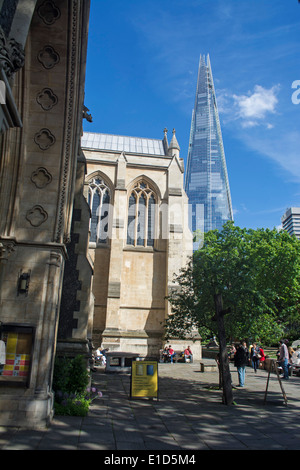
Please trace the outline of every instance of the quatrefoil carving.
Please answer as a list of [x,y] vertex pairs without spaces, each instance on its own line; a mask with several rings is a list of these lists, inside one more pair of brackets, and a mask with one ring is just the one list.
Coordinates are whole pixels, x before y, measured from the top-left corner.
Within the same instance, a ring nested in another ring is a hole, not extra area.
[[46,150],[50,148],[56,141],[55,137],[51,132],[49,129],[43,128],[34,136],[34,140],[41,150]]
[[38,189],[42,189],[46,187],[47,185],[51,183],[52,179],[52,175],[48,172],[46,168],[41,167],[31,174],[31,180],[35,185]]
[[38,8],[38,15],[41,17],[45,24],[50,25],[52,25],[56,20],[60,18],[61,14],[59,9],[54,3],[52,0],[45,0],[43,4]]
[[26,218],[30,223],[31,225],[35,227],[39,227],[41,225],[48,219],[48,215],[46,211],[44,210],[42,206],[37,205],[35,206],[26,213]]
[[37,96],[37,101],[40,106],[46,111],[48,111],[52,109],[57,103],[58,102],[58,98],[53,92],[50,88],[44,88]]
[[39,62],[47,69],[51,69],[52,68],[59,62],[60,58],[59,54],[55,51],[53,47],[49,45],[47,45],[39,52],[38,57]]

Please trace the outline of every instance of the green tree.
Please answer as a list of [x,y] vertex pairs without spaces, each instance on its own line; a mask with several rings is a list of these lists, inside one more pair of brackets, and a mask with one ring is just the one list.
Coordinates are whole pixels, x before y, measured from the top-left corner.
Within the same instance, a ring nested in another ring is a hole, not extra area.
[[[227,341],[234,338],[249,338],[269,342],[276,341],[282,334],[286,325],[291,322],[295,323],[299,318],[300,242],[283,231],[264,229],[255,230],[238,228],[231,222],[227,222],[221,231],[214,230],[205,234],[203,245],[194,255],[188,266],[181,271],[174,281],[174,288],[168,298],[172,307],[172,312],[166,323],[167,335],[183,337],[196,325],[201,333],[209,331],[220,337],[220,325],[217,321],[216,312],[222,312]],[[217,310],[216,299],[221,299]],[[223,314],[230,311],[228,315]]]
[[244,338],[259,339],[266,343],[275,342],[289,324],[295,325],[299,321],[300,277],[300,241],[283,231],[264,229],[253,230],[240,228],[228,221],[221,231],[211,231],[205,234],[203,246],[195,252],[193,258],[174,280],[173,288],[168,298],[172,307],[172,313],[167,321],[167,334],[182,337],[196,325],[204,337],[208,334],[218,334],[216,322],[214,321],[215,309],[214,296],[221,293],[225,310],[230,308],[231,313],[225,319],[227,339]]

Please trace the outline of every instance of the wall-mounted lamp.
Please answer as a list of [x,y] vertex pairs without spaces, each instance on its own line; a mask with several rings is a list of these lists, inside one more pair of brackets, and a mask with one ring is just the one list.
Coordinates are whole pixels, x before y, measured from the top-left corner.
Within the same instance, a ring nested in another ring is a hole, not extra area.
[[30,272],[26,273],[22,273],[19,275],[18,290],[18,294],[24,294],[28,295],[29,284],[30,278]]

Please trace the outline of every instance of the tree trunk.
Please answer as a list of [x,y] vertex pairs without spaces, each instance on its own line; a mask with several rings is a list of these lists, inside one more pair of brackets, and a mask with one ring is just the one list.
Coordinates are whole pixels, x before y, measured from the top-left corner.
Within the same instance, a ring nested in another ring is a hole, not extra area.
[[218,294],[214,297],[216,313],[215,318],[217,322],[219,335],[219,360],[220,362],[219,371],[222,383],[223,391],[223,403],[230,406],[233,402],[233,397],[231,381],[231,377],[229,365],[229,361],[226,346],[226,337],[224,321],[224,315],[229,312],[223,310],[222,295]]

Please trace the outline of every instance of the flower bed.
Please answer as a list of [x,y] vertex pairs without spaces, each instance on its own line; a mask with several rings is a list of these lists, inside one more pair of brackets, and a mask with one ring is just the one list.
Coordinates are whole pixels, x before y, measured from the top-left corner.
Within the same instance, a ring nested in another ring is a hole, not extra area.
[[95,387],[88,387],[85,393],[81,394],[71,393],[59,391],[55,392],[55,402],[54,406],[56,415],[75,416],[86,416],[89,410],[91,403],[97,398],[102,398],[102,392],[97,390]]

